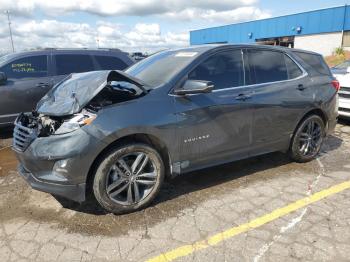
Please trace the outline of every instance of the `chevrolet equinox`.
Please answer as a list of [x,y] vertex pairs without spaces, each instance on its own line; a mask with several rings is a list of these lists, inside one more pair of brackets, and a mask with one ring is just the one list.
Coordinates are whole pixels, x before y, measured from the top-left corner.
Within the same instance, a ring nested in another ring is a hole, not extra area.
[[160,190],[165,177],[171,177],[191,171],[271,152],[280,151],[288,153],[295,162],[308,162],[317,156],[325,136],[333,130],[336,124],[339,83],[332,76],[322,57],[318,54],[300,50],[277,47],[250,45],[206,45],[161,52],[147,58],[132,66],[125,71],[112,70],[72,74],[58,84],[41,99],[32,113],[23,113],[15,121],[13,147],[20,162],[19,172],[33,188],[80,202],[85,201],[87,195],[92,193],[103,208],[117,214],[135,211],[148,205]]

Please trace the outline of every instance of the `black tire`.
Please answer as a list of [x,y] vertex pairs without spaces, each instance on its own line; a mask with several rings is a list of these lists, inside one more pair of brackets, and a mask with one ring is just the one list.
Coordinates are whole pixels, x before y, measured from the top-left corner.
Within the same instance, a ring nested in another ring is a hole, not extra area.
[[[145,144],[138,143],[125,145],[113,148],[105,154],[96,171],[93,182],[93,192],[99,204],[108,211],[117,214],[130,213],[144,208],[149,205],[158,193],[164,180],[164,164],[161,157],[157,151],[151,147]],[[131,171],[137,159],[140,155],[145,155],[144,160],[139,160],[140,168],[154,170],[147,173],[141,173],[137,176],[136,172],[129,172],[125,170]],[[113,195],[125,186],[127,187],[116,195]],[[148,163],[144,164],[147,155]],[[131,191],[130,196],[131,201],[129,201],[129,190]],[[125,168],[124,163],[130,168]],[[113,188],[116,184],[120,184],[114,188]],[[152,174],[152,178],[148,176]],[[131,161],[134,161],[131,166]],[[125,202],[124,203],[124,196],[125,194]],[[142,184],[146,182],[149,184]]]
[[[297,127],[292,139],[290,148],[289,153],[290,157],[296,162],[302,163],[311,161],[311,160],[315,159],[319,152],[323,143],[325,135],[325,124],[321,117],[317,115],[310,115],[303,120]],[[308,132],[311,128],[313,122],[315,128],[311,130],[310,134]],[[306,142],[309,146],[305,145]],[[306,134],[309,134],[308,138]],[[309,150],[306,148],[309,147]]]

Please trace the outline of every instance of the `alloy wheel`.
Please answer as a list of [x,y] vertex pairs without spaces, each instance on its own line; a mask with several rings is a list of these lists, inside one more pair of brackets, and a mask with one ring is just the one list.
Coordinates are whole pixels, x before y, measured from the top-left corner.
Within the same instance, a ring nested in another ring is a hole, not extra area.
[[118,204],[127,205],[133,205],[145,199],[150,193],[154,187],[157,181],[157,171],[155,167],[155,164],[147,154],[143,152],[135,152],[119,157],[114,165],[110,168],[106,183],[106,191],[110,199]]
[[312,119],[310,119],[304,126],[299,136],[299,149],[300,153],[304,156],[311,156],[318,152],[320,146],[322,142],[322,132],[320,124],[316,121]]

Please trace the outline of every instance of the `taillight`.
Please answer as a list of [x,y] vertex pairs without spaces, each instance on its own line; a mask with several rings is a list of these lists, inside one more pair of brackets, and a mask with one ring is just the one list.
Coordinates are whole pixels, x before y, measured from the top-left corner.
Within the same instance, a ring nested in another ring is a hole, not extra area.
[[332,80],[332,82],[331,82],[333,86],[336,90],[338,92],[340,88],[340,84],[338,80]]

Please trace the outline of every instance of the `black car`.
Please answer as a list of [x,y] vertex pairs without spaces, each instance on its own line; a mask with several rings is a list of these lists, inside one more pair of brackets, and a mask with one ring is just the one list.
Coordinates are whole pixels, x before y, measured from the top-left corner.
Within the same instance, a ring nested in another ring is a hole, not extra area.
[[11,54],[0,57],[0,127],[6,125],[12,124],[20,112],[30,112],[41,98],[57,83],[64,79],[69,74],[75,72],[77,73],[98,70],[122,70],[134,63],[127,54],[117,49],[100,49],[96,50],[82,49],[44,49],[46,50],[23,52]]
[[51,90],[39,103],[36,112],[20,115],[15,124],[13,146],[20,163],[19,172],[33,188],[81,202],[92,192],[102,207],[114,213],[123,213],[137,210],[148,205],[157,194],[166,176],[172,177],[187,172],[236,160],[276,151],[288,152],[292,159],[298,162],[306,162],[316,158],[324,138],[335,128],[337,116],[337,91],[340,85],[332,76],[322,57],[318,54],[300,50],[265,46],[245,45],[206,45],[161,52],[142,60],[125,71],[102,71],[74,74]]

